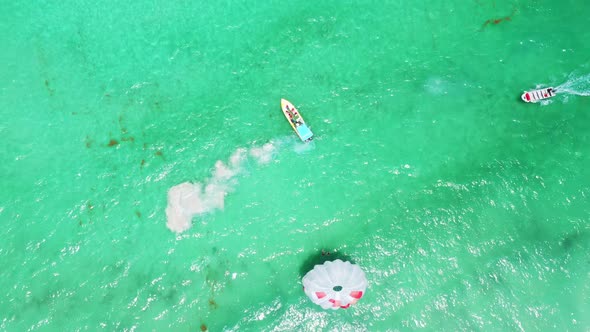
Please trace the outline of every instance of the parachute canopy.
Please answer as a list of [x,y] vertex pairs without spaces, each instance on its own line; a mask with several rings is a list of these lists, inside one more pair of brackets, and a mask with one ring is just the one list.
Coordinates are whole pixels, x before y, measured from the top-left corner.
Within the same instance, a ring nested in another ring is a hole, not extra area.
[[306,295],[315,303],[326,309],[332,309],[347,308],[354,304],[364,295],[367,285],[367,280],[364,273],[358,265],[353,264],[338,259],[334,261],[328,261],[321,265],[317,265],[303,277],[302,281]]

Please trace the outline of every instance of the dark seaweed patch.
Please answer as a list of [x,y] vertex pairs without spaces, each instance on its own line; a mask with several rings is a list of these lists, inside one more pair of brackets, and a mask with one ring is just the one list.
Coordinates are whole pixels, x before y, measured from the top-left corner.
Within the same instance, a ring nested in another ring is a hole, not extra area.
[[48,79],[45,79],[44,84],[45,87],[50,96],[53,96],[55,90],[51,88],[50,83]]
[[516,9],[514,9],[510,15],[504,17],[496,18],[492,18],[485,21],[482,26],[480,30],[483,30],[486,26],[491,25],[497,25],[503,22],[507,22],[512,20],[512,18],[515,14],[516,13]]
[[561,241],[560,244],[563,249],[567,251],[571,250],[576,247],[580,246],[584,246],[585,242],[587,245],[588,241],[588,238],[590,234],[586,232],[581,232],[578,231],[567,234],[564,237]]
[[86,148],[91,148],[92,144],[93,144],[93,140],[87,135],[85,139],[85,144]]
[[217,309],[218,306],[214,298],[210,297],[212,298],[209,298],[208,303],[210,308],[213,309]]

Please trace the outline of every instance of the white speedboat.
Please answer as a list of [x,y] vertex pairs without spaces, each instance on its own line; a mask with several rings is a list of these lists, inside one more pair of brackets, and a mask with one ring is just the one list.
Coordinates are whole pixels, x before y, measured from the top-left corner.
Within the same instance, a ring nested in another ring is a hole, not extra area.
[[556,95],[556,92],[554,88],[550,87],[549,88],[545,88],[536,90],[526,91],[521,95],[521,99],[525,102],[532,102],[534,103],[539,101],[542,100],[550,98]]
[[305,142],[311,141],[313,138],[313,133],[307,125],[298,111],[290,102],[285,99],[281,99],[281,108],[290,125],[297,134],[302,141]]

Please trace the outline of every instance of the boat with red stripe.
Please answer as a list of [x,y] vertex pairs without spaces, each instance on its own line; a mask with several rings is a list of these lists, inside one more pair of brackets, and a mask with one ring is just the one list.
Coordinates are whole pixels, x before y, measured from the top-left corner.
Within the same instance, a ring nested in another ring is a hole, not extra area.
[[545,88],[536,90],[526,91],[521,95],[521,99],[525,102],[530,102],[534,103],[542,100],[550,98],[556,95],[556,89],[552,87],[547,87],[549,88]]

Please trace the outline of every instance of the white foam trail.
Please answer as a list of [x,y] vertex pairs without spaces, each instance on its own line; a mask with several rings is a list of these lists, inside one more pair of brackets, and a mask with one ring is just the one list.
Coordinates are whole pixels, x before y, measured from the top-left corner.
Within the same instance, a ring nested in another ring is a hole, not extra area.
[[590,74],[586,74],[586,75],[578,77],[570,77],[570,79],[564,83],[556,87],[557,93],[563,93],[563,92],[576,95],[585,96],[590,96]]
[[315,141],[311,141],[311,142],[302,143],[300,142],[296,142],[293,147],[294,152],[295,152],[298,154],[302,154],[315,150]]
[[227,194],[232,191],[237,182],[235,178],[243,169],[244,162],[248,160],[248,156],[254,158],[258,163],[263,164],[268,163],[271,159],[278,145],[279,144],[271,142],[258,147],[253,147],[249,149],[239,148],[233,153],[227,162],[217,161],[209,179],[198,183],[185,182],[170,188],[168,192],[168,204],[166,209],[167,223],[167,227],[172,231],[178,233],[184,232],[192,226],[192,219],[197,215],[204,214],[215,210],[224,208],[224,201]]
[[250,149],[250,155],[258,160],[259,163],[263,164],[267,163],[271,160],[272,156],[272,153],[275,148],[275,147],[272,143],[269,143],[265,144],[261,147],[254,147]]
[[445,80],[439,77],[431,77],[425,82],[424,87],[427,92],[436,95],[448,94],[449,83]]

